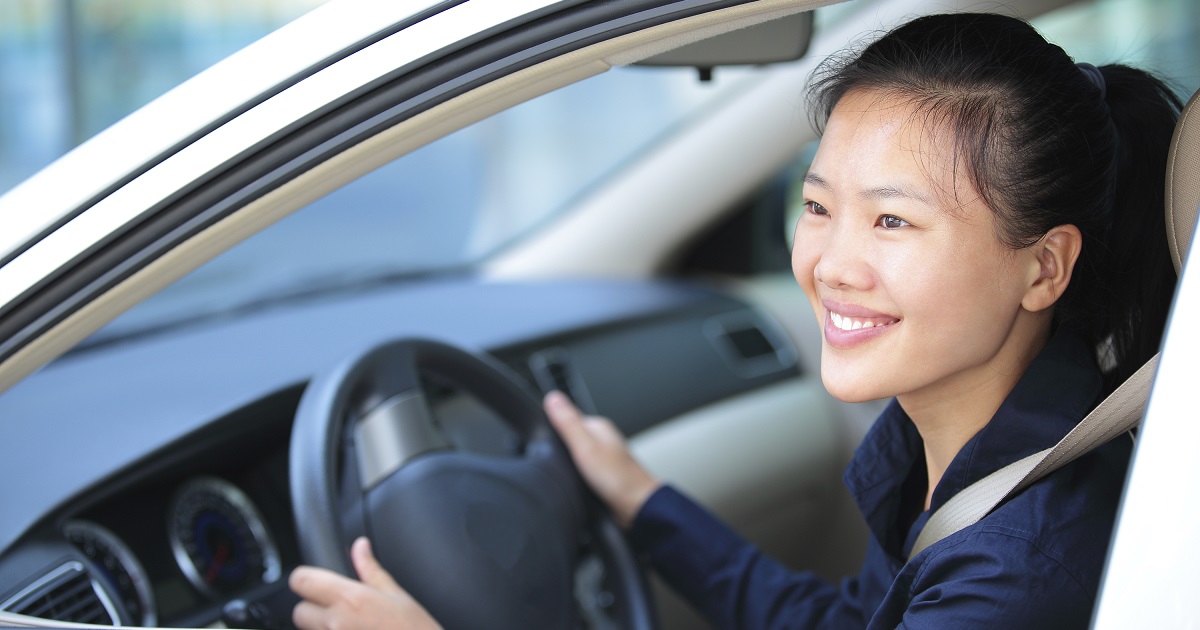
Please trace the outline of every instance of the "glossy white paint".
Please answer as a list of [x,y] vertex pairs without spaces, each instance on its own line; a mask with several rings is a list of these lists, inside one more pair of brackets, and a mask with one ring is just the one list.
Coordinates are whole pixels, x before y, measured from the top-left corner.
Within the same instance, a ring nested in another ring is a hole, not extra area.
[[1195,600],[1200,588],[1200,461],[1200,406],[1194,397],[1200,366],[1200,313],[1200,272],[1193,257],[1181,278],[1157,376],[1142,425],[1109,559],[1093,628],[1102,629],[1153,628],[1200,628],[1200,611]]

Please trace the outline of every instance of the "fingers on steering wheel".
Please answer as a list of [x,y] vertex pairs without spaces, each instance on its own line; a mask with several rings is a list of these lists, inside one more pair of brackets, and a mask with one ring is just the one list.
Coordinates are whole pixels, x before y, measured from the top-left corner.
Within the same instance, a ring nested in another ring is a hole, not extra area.
[[293,624],[301,630],[311,630],[329,627],[329,615],[328,611],[325,607],[319,606],[309,601],[301,601],[293,608],[292,617]]
[[354,542],[351,548],[351,558],[357,573],[362,582],[389,593],[406,593],[395,581],[391,574],[380,564],[373,554],[370,542],[366,537],[359,537]]
[[544,407],[548,417],[555,428],[571,450],[581,447],[591,440],[591,435],[583,423],[584,417],[582,413],[565,394],[556,390],[547,394],[544,399]]
[[355,581],[331,571],[322,568],[309,566],[300,566],[293,570],[288,581],[289,588],[300,597],[322,607],[329,607],[338,601],[348,589],[357,585]]

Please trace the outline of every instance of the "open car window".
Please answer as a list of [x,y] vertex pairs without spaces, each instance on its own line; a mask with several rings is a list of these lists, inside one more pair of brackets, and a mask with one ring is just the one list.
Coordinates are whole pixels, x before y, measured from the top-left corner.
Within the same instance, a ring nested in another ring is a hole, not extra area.
[[659,141],[685,125],[690,118],[756,80],[756,69],[722,68],[713,82],[700,82],[692,69],[616,68],[608,72],[536,98],[459,131],[392,162],[327,195],[226,252],[119,318],[95,336],[92,344],[144,330],[208,317],[235,309],[254,308],[292,299],[377,285],[414,276],[463,270],[551,219]]
[[124,0],[99,2],[16,0],[0,3],[0,195],[64,153],[199,72],[324,2],[320,0],[251,0],[235,3],[144,2]]

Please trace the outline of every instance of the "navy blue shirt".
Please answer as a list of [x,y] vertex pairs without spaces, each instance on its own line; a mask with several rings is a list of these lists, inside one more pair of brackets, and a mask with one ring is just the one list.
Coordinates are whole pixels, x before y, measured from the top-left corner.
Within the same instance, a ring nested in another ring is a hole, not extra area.
[[923,443],[914,425],[894,399],[861,443],[844,477],[872,533],[861,572],[835,585],[810,572],[796,571],[764,555],[697,504],[666,485],[650,497],[628,532],[632,543],[679,593],[721,628],[1018,628],[1022,630],[1088,627],[1132,445],[1127,437],[1118,438],[1037,482],[975,524],[927,548],[908,562],[907,555],[930,514],[963,488],[1003,466],[1055,444],[1099,401],[1103,383],[1088,348],[1077,336],[1061,332],[1052,338],[990,421],[958,453],[933,492],[931,510],[922,512],[927,482]]

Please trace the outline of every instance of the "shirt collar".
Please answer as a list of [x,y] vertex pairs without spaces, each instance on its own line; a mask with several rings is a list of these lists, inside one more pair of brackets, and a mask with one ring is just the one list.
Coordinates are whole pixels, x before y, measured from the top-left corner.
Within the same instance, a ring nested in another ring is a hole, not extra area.
[[[951,462],[933,494],[930,510],[935,510],[967,486],[1010,463],[1054,445],[1097,403],[1102,390],[1102,379],[1086,343],[1076,334],[1060,329],[1038,355],[987,425],[968,441]],[[908,524],[898,523],[901,513],[901,488],[912,475],[925,475],[923,443],[914,425],[894,398],[867,434],[845,474],[845,481],[877,540],[885,550],[898,556]]]

